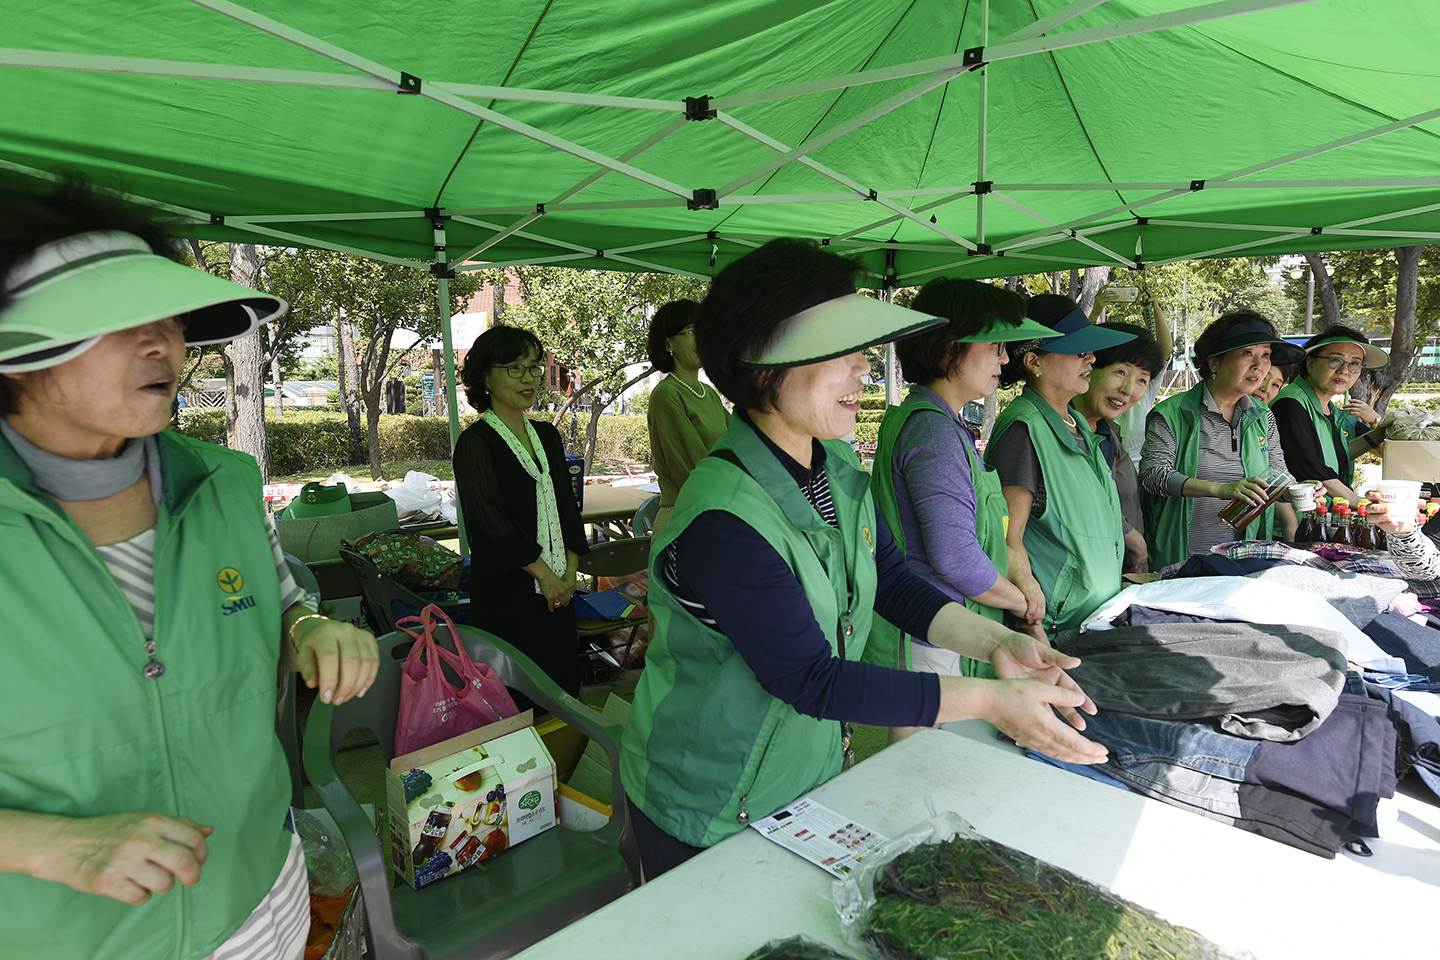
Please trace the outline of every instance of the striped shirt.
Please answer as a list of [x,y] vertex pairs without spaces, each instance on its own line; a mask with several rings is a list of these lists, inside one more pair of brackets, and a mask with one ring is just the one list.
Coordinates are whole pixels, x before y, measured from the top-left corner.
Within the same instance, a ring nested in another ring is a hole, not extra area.
[[[1197,472],[1194,479],[1224,484],[1245,477],[1240,455],[1242,413],[1258,403],[1247,395],[1238,400],[1232,414],[1233,423],[1224,419],[1215,404],[1206,385],[1199,417]],[[1193,478],[1175,469],[1178,458],[1178,442],[1163,417],[1153,414],[1148,421],[1139,477],[1141,487],[1152,495],[1182,497],[1185,482]],[[1196,497],[1188,536],[1188,554],[1207,553],[1217,544],[1246,538],[1219,518],[1219,511],[1229,500],[1209,497]],[[1273,415],[1265,407],[1266,445],[1271,469],[1288,470]]]
[[1416,527],[1407,534],[1387,534],[1387,544],[1390,555],[1407,580],[1420,581],[1432,581],[1440,579],[1440,551],[1433,540],[1423,532],[1421,528]]

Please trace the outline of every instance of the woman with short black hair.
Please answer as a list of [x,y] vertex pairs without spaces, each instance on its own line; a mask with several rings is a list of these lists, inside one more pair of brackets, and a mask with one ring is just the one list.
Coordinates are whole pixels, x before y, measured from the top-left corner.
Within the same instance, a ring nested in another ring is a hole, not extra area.
[[[774,240],[722,270],[696,316],[696,332],[711,377],[738,406],[727,431],[692,473],[677,499],[673,519],[652,549],[649,596],[658,624],[622,742],[621,771],[648,879],[793,801],[840,771],[849,746],[845,720],[890,726],[923,726],[964,717],[984,717],[1022,742],[1069,761],[1099,762],[1106,752],[1055,718],[1052,705],[1083,729],[1077,709],[1092,706],[1063,671],[1079,662],[964,609],[909,572],[875,507],[853,451],[841,438],[853,430],[868,363],[863,348],[922,332],[941,320],[855,294],[857,264],[811,242]],[[993,665],[1003,681],[909,673],[861,662],[877,612],[914,635]]]
[[658,535],[668,522],[678,491],[699,459],[703,457],[728,426],[729,415],[715,390],[700,380],[701,360],[695,341],[693,319],[699,305],[686,299],[663,304],[652,318],[648,336],[649,359],[655,369],[669,374],[651,390],[647,418],[652,463],[660,488],[660,507],[652,526],[652,536]]
[[1092,326],[1077,303],[1060,295],[1040,295],[1027,300],[1027,316],[1060,335],[1015,345],[1001,374],[1001,385],[1024,382],[1024,389],[1000,414],[986,450],[986,461],[998,470],[1009,512],[1007,540],[1011,573],[1040,614],[1045,635],[1078,627],[1087,615],[1119,591],[1123,557],[1122,522],[1117,493],[1097,437],[1071,402],[1087,390],[1095,351],[1131,341],[1135,335],[1103,326]]
[[340,703],[367,692],[379,668],[375,641],[367,631],[323,617],[291,575],[262,497],[262,476],[253,457],[168,430],[186,345],[225,343],[284,313],[285,301],[178,263],[181,249],[148,211],[81,183],[5,184],[0,184],[0,590],[8,641],[0,688],[0,938],[7,956],[89,960],[262,956],[298,960],[305,950],[309,911],[303,845],[286,826],[291,791],[285,756],[275,731],[276,670],[298,671],[325,703]]
[[1356,502],[1358,495],[1354,489],[1354,458],[1368,451],[1378,449],[1385,438],[1378,413],[1361,399],[1341,400],[1366,370],[1387,366],[1390,357],[1358,331],[1338,324],[1310,338],[1304,345],[1305,356],[1297,377],[1281,389],[1270,405],[1291,472],[1319,480],[1328,495]]
[[1109,323],[1105,328],[1134,334],[1135,340],[1097,351],[1087,391],[1075,399],[1074,405],[1101,441],[1101,451],[1110,467],[1120,500],[1124,529],[1125,554],[1124,573],[1141,572],[1146,566],[1148,551],[1145,541],[1143,516],[1140,504],[1137,473],[1133,462],[1125,452],[1129,445],[1120,425],[1123,416],[1149,394],[1150,383],[1163,371],[1164,359],[1159,345],[1145,328],[1125,323]]
[[[1028,601],[1019,588],[1009,580],[1005,530],[1009,517],[998,474],[985,467],[975,446],[976,438],[958,416],[965,404],[994,394],[1010,343],[1059,335],[1025,317],[1025,298],[1000,286],[969,279],[936,278],[925,285],[910,304],[915,311],[947,318],[946,326],[900,341],[896,349],[906,379],[913,384],[902,405],[887,408],[881,424],[871,483],[876,502],[911,569],[957,602],[986,618],[1026,629]],[[916,638],[898,639],[900,648],[895,664],[945,675],[994,677],[990,665],[966,659]],[[879,642],[899,629],[883,621],[878,624],[871,642]]]
[[525,653],[568,694],[579,695],[581,683],[574,613],[569,604],[575,588],[579,557],[589,552],[559,433],[550,423],[526,417],[545,369],[545,350],[534,334],[519,328],[497,325],[479,335],[465,359],[461,377],[470,404],[481,411],[481,418],[457,438],[453,460],[457,496],[471,550],[471,625],[497,635]]
[[1195,343],[1193,360],[1201,381],[1193,388],[1159,403],[1149,417],[1140,475],[1151,568],[1158,569],[1237,538],[1290,539],[1297,523],[1288,501],[1267,508],[1242,534],[1221,521],[1218,513],[1232,498],[1262,504],[1270,471],[1288,469],[1270,408],[1253,399],[1274,362],[1297,362],[1304,353],[1279,337],[1270,321],[1252,310],[1227,312],[1207,326]]

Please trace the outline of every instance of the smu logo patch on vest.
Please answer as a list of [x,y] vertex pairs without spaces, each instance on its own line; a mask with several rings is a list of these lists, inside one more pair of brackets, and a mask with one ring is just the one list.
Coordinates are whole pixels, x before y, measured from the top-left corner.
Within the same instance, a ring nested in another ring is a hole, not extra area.
[[244,579],[241,573],[233,568],[228,567],[221,570],[217,575],[217,585],[222,592],[228,596],[220,605],[223,617],[257,606],[254,596],[234,596],[242,590],[244,583]]

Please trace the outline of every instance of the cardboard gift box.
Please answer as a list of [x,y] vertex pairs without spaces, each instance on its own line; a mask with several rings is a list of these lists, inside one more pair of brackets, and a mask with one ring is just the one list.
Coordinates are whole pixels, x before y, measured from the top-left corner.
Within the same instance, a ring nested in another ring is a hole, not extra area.
[[1383,478],[1429,482],[1440,480],[1440,441],[1414,441],[1386,439],[1383,446]]
[[532,724],[532,713],[527,712],[392,760],[386,774],[387,811],[391,830],[392,858],[396,874],[418,889],[502,853],[508,848],[557,825],[556,765]]

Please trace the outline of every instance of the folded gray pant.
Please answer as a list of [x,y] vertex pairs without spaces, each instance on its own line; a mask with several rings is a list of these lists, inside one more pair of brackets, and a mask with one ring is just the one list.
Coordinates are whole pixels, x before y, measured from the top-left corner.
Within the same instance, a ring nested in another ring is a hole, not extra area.
[[1321,723],[1335,707],[1346,676],[1346,640],[1337,632],[1307,627],[1233,622],[1211,622],[1127,627],[1081,633],[1069,630],[1056,636],[1055,647],[1082,659],[1080,667],[1068,671],[1098,706],[1123,713],[1174,720],[1217,718],[1221,729],[1238,736],[1282,742],[1298,740]]

